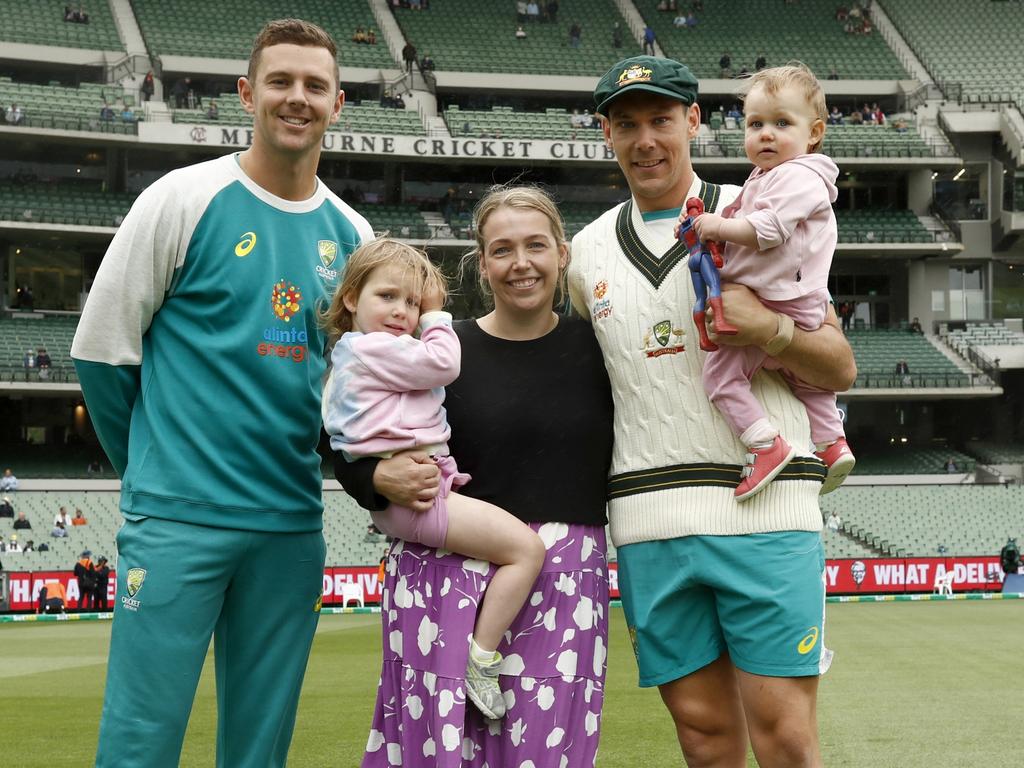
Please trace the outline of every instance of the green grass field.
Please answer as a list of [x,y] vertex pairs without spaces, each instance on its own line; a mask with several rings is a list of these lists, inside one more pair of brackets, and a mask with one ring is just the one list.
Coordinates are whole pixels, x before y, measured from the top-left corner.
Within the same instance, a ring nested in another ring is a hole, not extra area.
[[[826,639],[837,655],[832,669],[822,680],[820,699],[820,726],[825,765],[882,768],[982,768],[1001,765],[1018,749],[1024,662],[1020,638],[1024,625],[1024,601],[829,604]],[[109,621],[0,625],[1,764],[6,768],[54,768],[91,766],[102,699]],[[380,659],[377,615],[335,615],[322,617],[306,679],[289,765],[293,768],[350,768],[359,764],[368,729]],[[606,699],[598,768],[655,768],[683,765],[673,730],[656,690],[637,688],[635,667],[620,609],[613,609]],[[215,711],[211,654],[200,685],[183,751],[182,766],[213,766]],[[141,652],[137,664],[151,663]]]

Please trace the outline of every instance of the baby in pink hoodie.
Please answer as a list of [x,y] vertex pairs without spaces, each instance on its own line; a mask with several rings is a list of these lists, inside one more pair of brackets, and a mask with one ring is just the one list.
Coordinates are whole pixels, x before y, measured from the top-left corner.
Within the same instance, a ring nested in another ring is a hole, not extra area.
[[723,347],[708,356],[702,372],[705,391],[747,449],[745,464],[735,495],[740,502],[760,492],[784,469],[796,453],[768,418],[750,388],[751,377],[763,367],[779,370],[806,408],[816,453],[829,469],[821,493],[828,493],[840,485],[856,463],[847,443],[834,393],[806,384],[773,360],[792,340],[794,324],[807,332],[819,328],[825,319],[830,298],[826,285],[837,238],[837,224],[831,205],[836,200],[837,165],[820,151],[825,131],[825,99],[819,83],[807,67],[796,65],[761,70],[750,79],[745,99],[745,151],[755,166],[737,199],[719,215],[704,213],[693,222],[701,240],[726,242],[722,281],[743,284],[756,292],[762,303],[779,313],[778,334],[764,346]]

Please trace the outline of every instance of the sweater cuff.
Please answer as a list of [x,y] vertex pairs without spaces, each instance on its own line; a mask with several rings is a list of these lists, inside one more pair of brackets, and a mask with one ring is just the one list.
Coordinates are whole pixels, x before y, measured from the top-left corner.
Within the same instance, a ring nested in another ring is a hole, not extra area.
[[418,329],[420,334],[428,328],[437,325],[444,325],[451,326],[453,319],[451,313],[439,310],[427,312],[421,315],[419,320]]

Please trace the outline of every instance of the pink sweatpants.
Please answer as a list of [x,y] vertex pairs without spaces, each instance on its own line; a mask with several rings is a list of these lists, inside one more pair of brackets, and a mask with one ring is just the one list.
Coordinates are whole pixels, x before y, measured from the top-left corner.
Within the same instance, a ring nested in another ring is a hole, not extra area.
[[[702,376],[705,393],[725,418],[736,435],[741,435],[755,422],[766,417],[765,411],[750,390],[751,377],[762,368],[780,371],[796,397],[805,405],[811,429],[812,441],[817,444],[833,442],[844,435],[841,417],[837,409],[835,393],[815,387],[799,379],[755,346],[732,347],[721,345],[718,351],[707,354]],[[827,305],[814,296],[784,301],[761,300],[763,304],[773,310],[790,316],[801,329],[811,331],[821,327],[827,311]]]

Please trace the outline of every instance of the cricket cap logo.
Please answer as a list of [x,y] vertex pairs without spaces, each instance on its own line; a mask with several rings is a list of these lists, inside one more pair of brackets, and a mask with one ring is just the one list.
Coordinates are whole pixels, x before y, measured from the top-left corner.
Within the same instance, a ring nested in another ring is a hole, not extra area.
[[655,325],[653,329],[656,341],[663,347],[667,345],[672,329],[672,325],[670,320],[663,320]]
[[129,597],[134,597],[141,589],[147,574],[146,570],[142,568],[130,568],[127,573],[127,590]]
[[639,65],[632,65],[623,70],[617,81],[617,86],[620,88],[629,85],[642,82],[649,82],[653,76],[653,69]]
[[330,268],[336,259],[338,251],[338,244],[330,240],[319,240],[317,245],[319,258],[324,266]]

